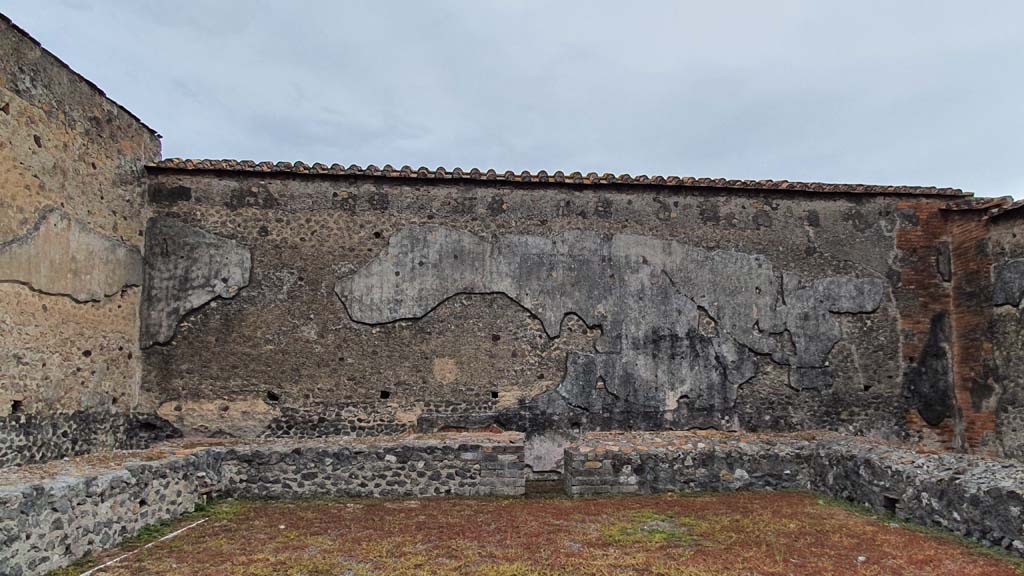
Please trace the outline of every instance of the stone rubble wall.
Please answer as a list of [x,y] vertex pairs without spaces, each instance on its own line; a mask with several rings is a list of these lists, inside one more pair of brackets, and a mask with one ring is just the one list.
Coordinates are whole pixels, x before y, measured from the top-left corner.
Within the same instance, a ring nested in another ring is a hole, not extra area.
[[684,491],[774,490],[805,489],[866,505],[879,512],[893,512],[899,517],[927,526],[939,527],[1024,556],[1024,464],[959,454],[924,454],[863,439],[833,435],[734,436],[672,432],[667,433],[595,434],[565,450],[565,492],[573,496]]
[[122,469],[84,477],[64,476],[38,483],[0,487],[0,574],[7,576],[26,576],[43,574],[67,565],[90,552],[109,548],[134,535],[147,525],[171,519],[191,511],[218,487],[219,462],[214,453],[204,451],[182,457],[172,457],[159,461],[126,464]]
[[0,468],[35,463],[96,451],[133,447],[130,415],[138,412],[142,364],[139,343],[139,311],[143,264],[143,234],[149,214],[144,195],[144,165],[160,158],[160,137],[0,14],[0,175]]
[[241,498],[364,497],[488,496],[516,496],[525,493],[525,475],[522,444],[492,445],[417,442],[377,446],[321,446],[306,448],[295,448],[276,446],[216,449],[223,457],[220,495]]
[[143,527],[181,516],[212,497],[260,498],[478,496],[521,496],[525,491],[523,443],[404,439],[400,441],[369,444],[276,444],[206,448],[154,461],[127,463],[119,470],[0,486],[0,574],[7,576],[36,576],[67,565],[90,552],[107,549],[139,532]]

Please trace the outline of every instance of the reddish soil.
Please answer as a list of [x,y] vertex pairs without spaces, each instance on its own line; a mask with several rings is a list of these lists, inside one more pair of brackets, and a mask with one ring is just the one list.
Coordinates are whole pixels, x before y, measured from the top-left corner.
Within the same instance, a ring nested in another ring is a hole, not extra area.
[[[374,501],[345,500],[261,503],[226,503],[214,508],[208,521],[172,539],[158,543],[96,574],[111,576],[160,575],[234,576],[332,576],[351,575],[474,574],[484,576],[594,575],[724,576],[825,575],[901,576],[908,575],[1005,576],[1021,574],[1019,561],[968,545],[956,538],[910,529],[853,511],[805,493],[737,493],[693,496],[673,495],[591,499],[449,499]],[[88,563],[93,566],[127,551],[123,548],[106,553]],[[177,522],[177,528],[195,521],[195,517]]]

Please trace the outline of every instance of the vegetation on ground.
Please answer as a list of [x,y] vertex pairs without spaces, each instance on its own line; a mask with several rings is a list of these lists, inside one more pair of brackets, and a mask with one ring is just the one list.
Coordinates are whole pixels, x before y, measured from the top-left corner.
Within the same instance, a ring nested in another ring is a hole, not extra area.
[[974,545],[947,533],[921,528],[848,504],[801,492],[667,495],[610,498],[339,500],[272,502],[220,502],[170,524],[150,529],[131,542],[55,574],[73,576],[203,518],[209,520],[170,539],[163,540],[95,574],[109,576],[150,575],[241,576],[371,576],[378,575],[577,576],[761,576],[804,575],[916,576],[920,575],[997,576],[1024,575],[1024,563],[1004,553]]

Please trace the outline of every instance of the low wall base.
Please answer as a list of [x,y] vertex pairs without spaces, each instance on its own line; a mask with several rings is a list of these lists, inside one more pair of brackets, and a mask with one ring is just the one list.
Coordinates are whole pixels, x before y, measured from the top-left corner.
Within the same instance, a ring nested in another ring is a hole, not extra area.
[[[72,461],[0,472],[0,575],[33,576],[67,565],[90,552],[110,548],[151,524],[176,518],[212,497],[259,498],[485,496],[522,496],[526,491],[527,475],[522,434],[440,434],[396,438],[346,439],[211,446],[190,449],[171,445],[166,452],[132,453],[128,456],[155,458],[90,469]],[[828,433],[792,435],[742,435],[706,432],[594,433],[564,451],[564,491],[572,496],[691,491],[768,490],[803,489],[865,504],[878,511],[889,512],[923,525],[941,527],[1024,556],[1024,464],[953,454],[923,454],[904,448]]]
[[116,470],[63,476],[0,486],[0,574],[7,576],[34,576],[68,565],[88,553],[112,547],[148,525],[176,518],[212,497],[259,498],[479,496],[521,496],[525,491],[525,468],[521,435],[504,434],[482,439],[463,435],[415,437],[358,443],[340,440],[330,443],[270,443],[259,445],[207,447],[153,461],[128,463]]
[[574,496],[682,491],[704,491],[804,489],[863,504],[879,512],[890,512],[921,525],[940,527],[994,547],[1001,547],[1024,556],[1024,466],[1016,463],[958,454],[925,454],[864,439],[830,434],[800,435],[733,435],[714,433],[596,433],[566,450],[564,483],[567,494]]

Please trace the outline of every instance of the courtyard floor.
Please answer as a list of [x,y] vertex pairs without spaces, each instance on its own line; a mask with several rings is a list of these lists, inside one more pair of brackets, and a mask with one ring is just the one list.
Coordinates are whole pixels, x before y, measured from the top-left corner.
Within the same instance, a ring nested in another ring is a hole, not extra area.
[[[327,500],[284,502],[221,502],[172,524],[150,529],[132,542],[55,573],[64,576],[76,575],[132,550],[137,553],[95,572],[95,576],[175,575],[258,576],[456,575],[507,576],[573,575],[753,576],[784,575],[921,575],[994,576],[1024,574],[1024,564],[1008,556],[969,544],[954,537],[914,528],[806,493],[743,493],[581,499],[552,498],[516,499]],[[156,539],[205,518],[203,522],[165,541]]]

